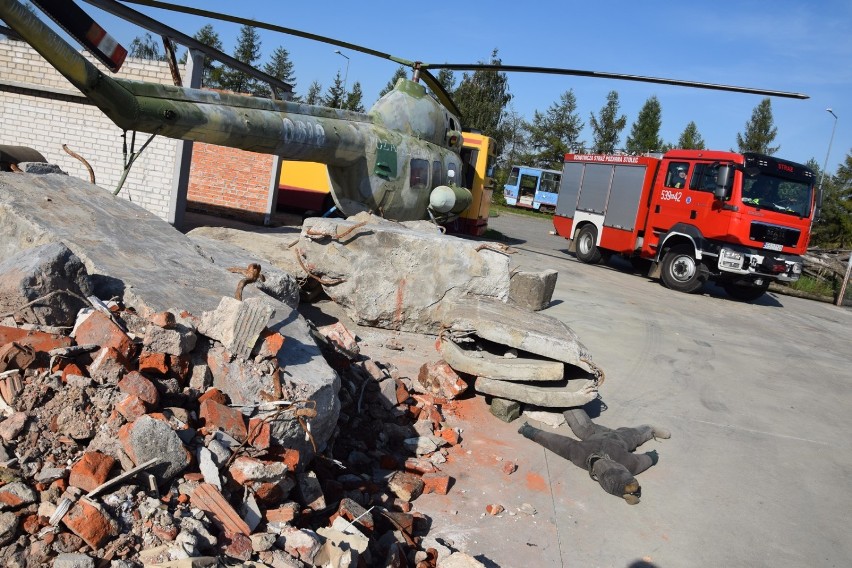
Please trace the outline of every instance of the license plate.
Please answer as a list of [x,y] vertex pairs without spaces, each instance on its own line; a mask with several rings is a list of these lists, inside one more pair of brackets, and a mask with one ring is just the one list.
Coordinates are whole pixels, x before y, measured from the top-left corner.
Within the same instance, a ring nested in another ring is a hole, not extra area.
[[783,247],[781,244],[769,243],[764,243],[763,246],[764,249],[776,251],[782,251]]

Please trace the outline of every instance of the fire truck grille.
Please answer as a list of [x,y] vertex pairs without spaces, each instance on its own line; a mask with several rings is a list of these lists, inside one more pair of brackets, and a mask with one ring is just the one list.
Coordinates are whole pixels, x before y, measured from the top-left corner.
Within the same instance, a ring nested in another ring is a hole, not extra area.
[[800,230],[758,222],[752,222],[750,232],[750,240],[776,244],[791,247],[796,246],[800,236]]

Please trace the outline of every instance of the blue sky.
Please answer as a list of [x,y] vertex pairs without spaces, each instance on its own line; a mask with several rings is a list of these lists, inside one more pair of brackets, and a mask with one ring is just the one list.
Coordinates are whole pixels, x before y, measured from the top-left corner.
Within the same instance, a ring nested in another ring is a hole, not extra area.
[[[487,60],[494,47],[505,64],[547,66],[644,75],[799,92],[811,95],[809,100],[772,98],[772,110],[778,131],[776,156],[802,162],[814,157],[822,168],[835,120],[825,109],[831,107],[838,118],[827,170],[832,173],[852,149],[852,1],[824,0],[818,2],[731,0],[650,3],[616,0],[604,3],[563,1],[511,2],[503,0],[455,2],[409,2],[378,0],[367,2],[277,2],[257,0],[173,0],[181,4],[251,18],[338,39],[416,61],[470,63]],[[628,125],[621,138],[622,145],[643,103],[654,94],[662,105],[662,138],[674,143],[688,122],[694,120],[710,149],[736,148],[736,134],[742,132],[761,96],[600,79],[512,73],[508,76],[513,109],[530,120],[535,110],[545,111],[565,91],[573,88],[585,126],[584,139],[590,142],[589,115],[600,111],[610,90],[617,90]],[[345,75],[347,60],[334,52],[335,47],[260,29],[264,62],[279,44],[288,50],[295,67],[297,90],[302,95],[314,79],[327,88],[338,71]],[[348,85],[360,81],[368,109],[398,66],[392,62],[344,49],[349,58]],[[196,17],[130,4],[130,6],[191,35],[209,21]],[[80,4],[126,46],[144,31],[80,2]],[[233,53],[240,25],[213,21],[227,53]]]

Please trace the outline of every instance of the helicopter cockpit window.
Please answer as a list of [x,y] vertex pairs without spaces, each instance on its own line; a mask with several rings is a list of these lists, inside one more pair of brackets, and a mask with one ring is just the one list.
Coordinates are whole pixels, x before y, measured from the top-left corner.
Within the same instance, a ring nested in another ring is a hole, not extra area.
[[443,170],[441,162],[437,161],[432,161],[432,188],[436,187],[443,184],[442,174]]
[[429,186],[429,174],[430,166],[427,160],[413,158],[410,163],[410,187],[413,189],[427,189]]

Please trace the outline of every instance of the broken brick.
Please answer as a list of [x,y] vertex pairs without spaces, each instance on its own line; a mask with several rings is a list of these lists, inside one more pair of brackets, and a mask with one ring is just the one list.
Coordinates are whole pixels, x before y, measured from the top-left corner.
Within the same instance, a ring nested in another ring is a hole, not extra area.
[[147,410],[145,404],[137,396],[129,394],[115,405],[115,410],[123,416],[128,422],[132,422],[145,414]]
[[73,342],[71,338],[39,331],[35,331],[6,326],[0,326],[0,345],[4,345],[8,343],[14,342],[22,346],[26,345],[32,347],[34,351],[39,352],[46,353],[53,349],[71,346]]
[[14,441],[23,430],[26,424],[28,417],[26,413],[22,412],[16,412],[4,420],[0,421],[0,438],[7,443]]
[[451,445],[457,445],[460,441],[460,437],[457,431],[453,429],[445,428],[439,432],[440,437],[447,441]]
[[427,494],[432,493],[436,493],[441,495],[445,495],[448,493],[451,480],[450,476],[442,473],[426,473],[421,478],[424,484],[423,493]]
[[115,349],[125,358],[129,357],[133,349],[133,343],[125,332],[107,316],[99,311],[94,311],[77,328],[75,332],[75,339],[79,345],[94,344],[103,347],[111,347]]
[[246,440],[248,433],[244,416],[239,410],[233,409],[210,399],[201,402],[199,410],[199,416],[204,422],[205,428],[209,431],[215,428],[221,429],[239,441],[242,442]]
[[223,405],[227,404],[227,399],[226,395],[216,388],[210,388],[205,392],[198,397],[198,402],[201,403],[205,402],[207,400],[212,400],[217,403]]
[[215,523],[224,529],[233,533],[237,534],[249,535],[251,531],[248,526],[234,509],[216,488],[212,485],[205,483],[201,483],[195,489],[190,496],[191,504],[209,514]]
[[502,469],[502,470],[505,474],[509,475],[513,473],[517,470],[518,466],[514,462],[508,461],[503,464]]
[[344,519],[350,522],[356,522],[368,532],[372,532],[375,527],[374,521],[371,513],[357,502],[349,498],[343,498],[340,503],[337,513]]
[[115,383],[120,380],[126,371],[127,363],[120,353],[115,349],[111,347],[103,347],[93,357],[92,363],[88,367],[89,376],[94,380],[100,384]]
[[272,443],[271,430],[270,424],[265,420],[254,418],[249,419],[248,436],[248,443],[253,447],[257,449],[269,449]]
[[490,504],[486,506],[486,512],[490,515],[497,515],[501,513],[505,510],[503,506],[498,504]]
[[175,315],[171,312],[167,311],[163,311],[152,314],[148,317],[148,321],[153,324],[164,329],[170,329],[175,327],[176,323]]
[[154,384],[139,372],[131,371],[125,375],[117,385],[122,392],[138,397],[150,409],[155,408],[159,402],[159,394]]
[[76,535],[94,549],[98,549],[110,539],[118,534],[118,528],[116,522],[98,505],[85,498],[77,502],[62,519],[63,523]]
[[452,399],[463,393],[468,388],[468,384],[444,361],[442,360],[435,363],[428,363],[421,366],[418,376],[418,380],[423,387],[430,393]]
[[229,468],[229,472],[234,480],[242,486],[249,482],[271,482],[276,483],[282,480],[286,476],[288,469],[286,465],[280,462],[268,462],[245,456],[240,456],[233,462]]
[[93,451],[85,453],[79,461],[74,464],[71,468],[69,479],[69,484],[85,491],[91,491],[105,482],[116,460],[110,456],[97,451]]
[[285,340],[284,336],[277,332],[272,331],[268,329],[264,329],[261,333],[253,351],[254,354],[262,359],[268,359],[277,357],[278,352],[282,349]]
[[140,354],[138,365],[140,372],[164,376],[167,375],[170,369],[169,364],[169,356],[164,353],[144,351]]
[[62,367],[62,381],[66,383],[68,382],[68,375],[86,376],[85,371],[79,366],[75,363],[72,362],[67,364]]
[[388,489],[396,496],[406,501],[412,501],[422,494],[424,487],[424,483],[419,476],[408,472],[397,471],[390,475],[388,482]]
[[421,474],[432,473],[439,471],[435,464],[430,460],[423,458],[415,458],[414,457],[406,459],[404,466],[405,470],[412,472]]
[[291,502],[274,509],[267,509],[265,513],[266,522],[271,523],[277,522],[284,523],[291,523],[296,517],[300,508],[298,504],[294,502]]

